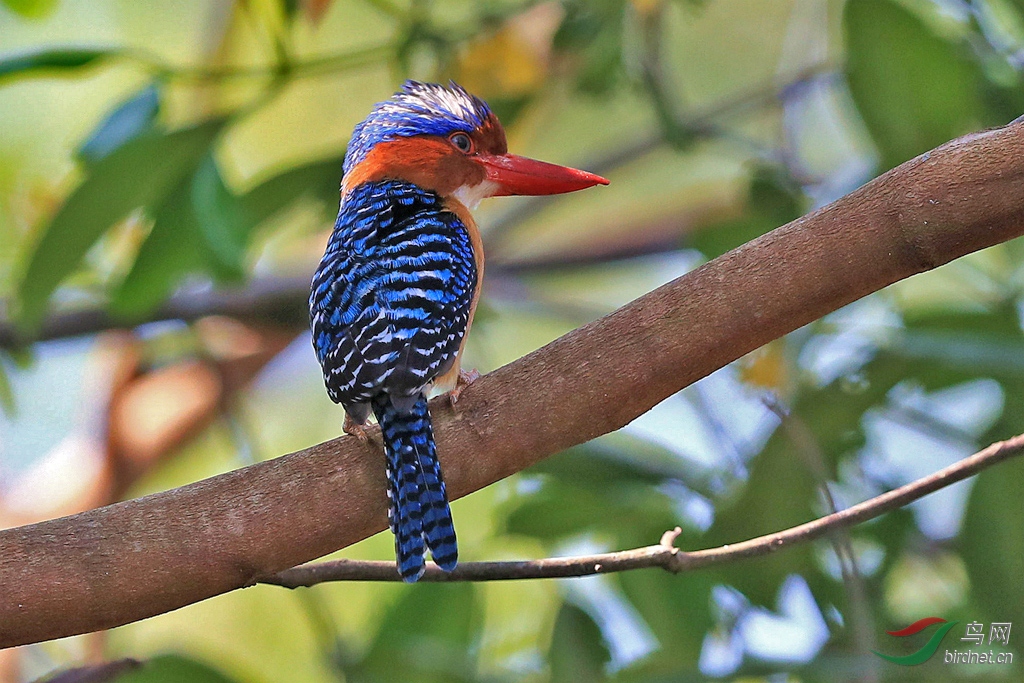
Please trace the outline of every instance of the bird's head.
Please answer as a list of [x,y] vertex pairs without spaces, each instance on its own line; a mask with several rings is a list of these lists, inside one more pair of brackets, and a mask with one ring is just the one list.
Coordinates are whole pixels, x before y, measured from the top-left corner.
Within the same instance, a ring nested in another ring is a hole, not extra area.
[[376,105],[368,117],[355,128],[345,159],[342,194],[365,182],[384,179],[404,180],[445,197],[454,197],[471,208],[484,197],[507,195],[542,195],[568,192],[608,183],[606,179],[591,173],[509,154],[504,131],[497,118],[484,101],[470,94],[452,81],[449,86],[408,81],[392,98]]

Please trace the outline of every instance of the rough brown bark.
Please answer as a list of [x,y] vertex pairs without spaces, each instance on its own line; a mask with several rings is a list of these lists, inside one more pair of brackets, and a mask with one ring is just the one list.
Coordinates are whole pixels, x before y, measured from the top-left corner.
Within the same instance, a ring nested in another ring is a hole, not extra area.
[[[460,497],[520,470],[557,451],[621,427],[673,393],[761,345],[891,283],[1024,233],[1024,125],[1013,126],[960,138],[900,166],[836,202],[753,241],[606,316],[479,380],[462,394],[457,415],[442,400],[432,403],[439,449],[452,497]],[[0,646],[10,646],[111,627],[168,611],[236,588],[357,541],[386,527],[383,462],[375,446],[345,437],[174,490],[64,518],[0,532]]]

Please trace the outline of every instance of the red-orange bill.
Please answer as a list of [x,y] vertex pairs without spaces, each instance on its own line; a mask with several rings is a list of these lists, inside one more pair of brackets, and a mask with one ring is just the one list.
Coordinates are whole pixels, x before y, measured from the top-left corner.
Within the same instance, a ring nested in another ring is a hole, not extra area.
[[476,157],[486,168],[488,180],[497,184],[500,189],[494,196],[523,195],[546,195],[570,192],[588,188],[597,185],[607,185],[610,181],[600,176],[584,171],[510,154],[501,155],[481,154]]

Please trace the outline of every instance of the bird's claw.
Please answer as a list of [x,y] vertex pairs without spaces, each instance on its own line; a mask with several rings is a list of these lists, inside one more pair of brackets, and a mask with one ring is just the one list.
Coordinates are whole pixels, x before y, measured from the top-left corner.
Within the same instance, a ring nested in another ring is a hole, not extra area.
[[363,425],[358,423],[352,419],[350,415],[346,414],[343,426],[343,431],[347,434],[355,436],[361,443],[368,443],[369,438]]
[[449,393],[449,398],[450,404],[454,407],[458,401],[464,389],[480,378],[480,373],[475,369],[467,371],[460,369],[455,386]]

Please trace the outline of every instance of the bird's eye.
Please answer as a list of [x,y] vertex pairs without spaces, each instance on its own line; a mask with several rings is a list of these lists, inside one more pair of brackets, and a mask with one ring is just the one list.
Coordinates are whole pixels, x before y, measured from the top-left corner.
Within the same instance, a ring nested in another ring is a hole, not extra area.
[[459,132],[452,134],[449,138],[450,142],[461,152],[465,154],[470,154],[473,150],[473,143],[471,139],[467,134]]

